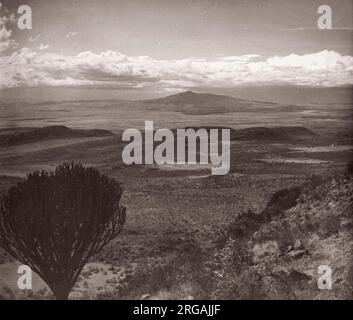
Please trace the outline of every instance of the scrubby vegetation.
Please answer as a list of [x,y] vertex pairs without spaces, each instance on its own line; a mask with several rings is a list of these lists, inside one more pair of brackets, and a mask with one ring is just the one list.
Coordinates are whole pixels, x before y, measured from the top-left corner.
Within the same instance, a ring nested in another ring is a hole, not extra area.
[[[233,219],[218,235],[211,243],[201,241],[197,234],[184,230],[183,236],[174,235],[163,236],[163,248],[160,252],[163,256],[148,259],[148,263],[140,264],[137,257],[135,266],[120,283],[116,290],[101,291],[98,297],[113,299],[121,298],[168,299],[297,299],[352,298],[352,265],[353,253],[352,224],[353,180],[345,175],[337,175],[326,178],[314,175],[301,185],[282,189],[274,193],[263,210],[256,212],[249,210],[240,215],[234,215]],[[327,291],[320,291],[317,286],[317,267],[323,264],[329,265],[334,269],[333,290]],[[168,255],[167,247],[173,248]]]
[[[240,217],[236,217],[229,227],[227,242],[217,255],[222,259],[221,267],[217,272],[221,279],[217,286],[219,295],[215,294],[217,298],[274,298],[293,299],[308,298],[313,299],[322,297],[353,298],[352,266],[353,250],[353,176],[337,175],[329,178],[313,177],[300,186],[294,188],[281,190],[275,193],[263,211],[256,214],[250,211]],[[317,267],[321,264],[331,265],[335,272],[333,290],[329,292],[320,291],[317,287]]]

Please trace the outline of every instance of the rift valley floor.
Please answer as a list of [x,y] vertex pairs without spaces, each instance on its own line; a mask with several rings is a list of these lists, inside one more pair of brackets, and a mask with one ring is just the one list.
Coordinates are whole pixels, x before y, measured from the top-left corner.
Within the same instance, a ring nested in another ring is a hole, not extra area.
[[[322,105],[284,105],[243,100],[222,96],[186,92],[160,99],[144,101],[114,101],[58,102],[22,105],[17,103],[10,106],[1,103],[0,158],[0,192],[4,193],[9,187],[25,178],[26,173],[43,169],[50,170],[62,162],[75,161],[94,167],[124,183],[123,203],[127,208],[127,220],[122,233],[85,267],[70,297],[77,298],[147,299],[152,298],[222,298],[221,289],[217,283],[207,292],[205,282],[225,268],[214,262],[229,244],[230,230],[235,221],[249,212],[261,215],[273,194],[279,190],[301,185],[314,174],[324,179],[342,175],[353,154],[352,121],[352,104]],[[123,144],[121,140],[122,131],[127,128],[143,128],[144,120],[153,120],[157,128],[212,127],[231,127],[231,172],[225,176],[211,176],[209,166],[195,165],[125,165],[121,159]],[[0,290],[2,297],[19,298],[24,297],[51,298],[50,292],[39,278],[35,276],[33,292],[22,292],[17,289],[17,262],[3,252],[0,258]],[[337,244],[346,237],[345,246],[350,243],[349,234],[342,229],[337,232],[337,241],[329,235],[323,238],[333,248],[323,259],[335,253],[342,266],[351,249]],[[286,263],[289,278],[292,269],[309,277],[308,267],[315,268],[319,260],[315,255],[319,250],[317,245],[306,257]],[[253,247],[257,244],[251,236],[238,241],[250,257],[249,270],[257,264]],[[321,295],[313,289],[293,289],[300,293],[297,297],[316,298]],[[277,288],[268,293],[269,297],[285,297],[284,290]],[[233,277],[231,281],[241,282],[249,288],[249,279]],[[266,268],[276,265],[275,259],[269,253]],[[292,239],[300,241],[300,247],[309,246],[308,239]],[[238,292],[229,298],[243,298]],[[258,240],[263,244],[272,239]],[[245,274],[244,267],[238,274]],[[275,257],[280,259],[282,252]]]

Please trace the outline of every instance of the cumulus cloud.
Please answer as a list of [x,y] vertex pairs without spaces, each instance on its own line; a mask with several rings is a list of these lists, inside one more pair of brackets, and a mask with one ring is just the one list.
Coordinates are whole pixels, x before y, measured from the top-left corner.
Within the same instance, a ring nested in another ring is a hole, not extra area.
[[14,14],[10,14],[8,10],[4,7],[3,7],[1,1],[0,4],[0,53],[1,53],[9,49],[16,48],[17,44],[15,40],[11,39],[12,33],[12,31],[7,28],[7,24],[16,22],[15,21],[15,16]]
[[0,57],[0,88],[14,87],[49,86],[80,86],[85,85],[126,88],[144,88],[149,87],[160,88],[165,90],[205,86],[210,87],[229,87],[247,84],[284,84],[318,86],[330,86],[353,85],[353,57],[341,55],[334,51],[324,51],[316,53],[302,55],[292,54],[285,56],[275,56],[268,58],[256,55],[228,56],[218,56],[214,59],[201,59],[195,58],[175,60],[157,60],[147,56],[129,56],[113,51],[108,51],[100,53],[82,52],[74,56],[68,56],[24,48],[8,56]]
[[48,45],[40,44],[41,45],[37,48],[42,51],[43,50],[45,50],[49,48],[51,46],[47,44]]

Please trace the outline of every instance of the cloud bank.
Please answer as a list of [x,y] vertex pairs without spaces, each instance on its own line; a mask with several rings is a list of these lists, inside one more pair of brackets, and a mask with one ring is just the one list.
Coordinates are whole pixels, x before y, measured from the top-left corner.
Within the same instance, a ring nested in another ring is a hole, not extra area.
[[334,51],[323,51],[316,53],[303,55],[291,54],[287,56],[276,56],[265,58],[257,55],[225,56],[219,55],[214,59],[204,59],[194,58],[178,60],[157,60],[147,56],[129,56],[113,51],[108,51],[97,54],[89,51],[80,53],[74,56],[67,56],[24,48],[6,56],[0,56],[0,88],[50,86],[81,86],[85,85],[125,88],[159,87],[166,89],[188,88],[204,86],[211,87],[229,87],[247,84],[283,84],[317,86],[336,86],[353,85],[353,56],[343,56]]
[[[33,49],[23,48],[16,51],[17,42],[11,38],[12,32],[8,26],[16,22],[15,16],[8,11],[0,2],[0,89],[19,87],[81,86],[96,86],[118,88],[149,88],[169,91],[197,87],[229,88],[242,85],[272,85],[281,84],[331,87],[353,85],[353,57],[326,50],[315,53],[300,55],[294,53],[286,56],[279,56],[265,57],[257,55],[226,56],[219,54],[213,59],[192,58],[175,60],[158,60],[148,56],[130,56],[114,51],[95,53],[88,51],[72,56],[53,53],[49,53],[50,44],[33,45]],[[78,36],[80,32],[68,32],[67,38]],[[39,40],[40,35],[29,38],[29,42],[33,43]]]

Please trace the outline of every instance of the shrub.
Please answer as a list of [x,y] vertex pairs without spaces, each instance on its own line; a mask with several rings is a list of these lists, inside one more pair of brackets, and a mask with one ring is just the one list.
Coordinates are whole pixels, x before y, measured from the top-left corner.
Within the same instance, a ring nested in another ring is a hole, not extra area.
[[296,205],[296,200],[297,200],[301,193],[301,188],[297,186],[294,186],[296,187],[282,189],[274,193],[267,205],[264,213],[268,215],[269,215],[268,219],[270,219],[281,214],[285,211],[291,208]]
[[120,183],[102,174],[94,168],[86,168],[80,164],[66,163],[57,167],[54,172],[37,171],[28,175],[26,180],[9,189],[6,195],[2,196],[0,210],[0,246],[16,259],[29,266],[46,282],[57,299],[67,299],[82,269],[89,259],[100,250],[121,231],[126,217],[125,208],[119,205],[123,190]]

